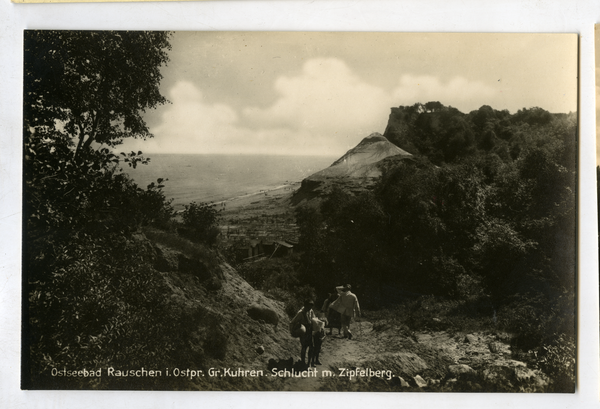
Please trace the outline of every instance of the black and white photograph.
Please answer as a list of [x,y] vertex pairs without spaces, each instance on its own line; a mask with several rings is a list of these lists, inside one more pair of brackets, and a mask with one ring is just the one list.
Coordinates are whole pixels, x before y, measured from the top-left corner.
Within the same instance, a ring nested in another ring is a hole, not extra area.
[[23,222],[22,389],[194,390],[199,391],[574,392],[576,383],[577,76],[578,38],[576,34],[479,34],[327,32],[200,32],[25,30],[23,41]]
[[23,34],[23,189],[21,389],[28,390],[98,390],[574,393],[577,381],[578,34],[554,34],[338,32],[25,30]]

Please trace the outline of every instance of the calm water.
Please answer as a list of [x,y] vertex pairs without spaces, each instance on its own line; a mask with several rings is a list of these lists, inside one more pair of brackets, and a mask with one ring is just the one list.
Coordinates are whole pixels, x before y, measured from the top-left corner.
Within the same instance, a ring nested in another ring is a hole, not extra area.
[[168,179],[163,190],[168,198],[174,198],[173,206],[178,209],[191,202],[214,202],[283,185],[287,183],[298,182],[310,175],[331,165],[338,158],[332,157],[246,155],[196,155],[174,154],[148,154],[152,161],[147,165],[139,165],[137,169],[123,168],[142,188],[159,178]]

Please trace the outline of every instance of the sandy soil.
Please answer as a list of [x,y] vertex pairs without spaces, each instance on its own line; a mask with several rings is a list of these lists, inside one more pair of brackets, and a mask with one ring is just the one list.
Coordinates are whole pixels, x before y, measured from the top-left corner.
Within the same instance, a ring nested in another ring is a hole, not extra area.
[[288,210],[294,211],[288,201],[292,195],[300,186],[300,182],[296,182],[270,189],[235,197],[216,203],[217,209],[221,210],[221,216],[226,220],[236,217],[240,217],[247,218],[257,213],[261,213],[271,214]]
[[343,338],[334,328],[332,335],[328,335],[323,342],[320,358],[322,365],[316,366],[317,376],[308,378],[291,378],[285,381],[284,391],[319,391],[323,380],[327,378],[328,373],[322,371],[329,371],[335,376],[340,376],[340,368],[350,369],[359,366],[360,362],[364,362],[376,356],[377,350],[373,347],[372,336],[367,336],[372,330],[372,323],[365,321],[353,324],[353,333],[355,334],[351,340]]
[[[352,324],[353,338],[349,340],[337,335],[337,330],[333,329],[333,335],[328,335],[324,341],[320,358],[323,365],[316,367],[317,376],[304,378],[291,377],[283,381],[283,391],[319,391],[331,376],[350,383],[341,384],[347,387],[358,380],[366,381],[369,377],[378,378],[387,383],[394,377],[402,378],[403,385],[415,385],[415,377],[419,377],[425,382],[425,386],[438,385],[447,375],[449,366],[467,364],[475,369],[496,366],[510,367],[516,364],[525,365],[509,359],[511,355],[509,345],[488,334],[470,334],[468,342],[465,334],[449,334],[444,331],[414,333],[412,337],[407,337],[399,333],[396,328],[374,329],[373,323],[360,319]],[[497,347],[490,351],[490,343]]]

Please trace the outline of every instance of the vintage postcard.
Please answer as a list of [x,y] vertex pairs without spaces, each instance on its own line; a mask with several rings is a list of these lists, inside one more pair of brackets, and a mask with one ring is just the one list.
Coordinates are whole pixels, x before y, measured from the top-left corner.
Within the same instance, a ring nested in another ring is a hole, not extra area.
[[28,30],[24,32],[22,389],[188,390],[207,391],[574,392],[576,380],[576,283],[578,36],[574,34],[445,34],[423,33],[63,31]]

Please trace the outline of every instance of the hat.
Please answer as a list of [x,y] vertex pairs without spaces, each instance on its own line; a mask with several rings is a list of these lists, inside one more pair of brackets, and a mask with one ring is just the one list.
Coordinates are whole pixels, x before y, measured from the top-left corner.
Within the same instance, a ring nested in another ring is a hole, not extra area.
[[304,303],[304,305],[305,307],[312,306],[310,307],[314,306],[314,302],[311,300],[306,300]]
[[349,284],[345,284],[343,288],[343,291],[350,291],[351,289],[351,285]]

